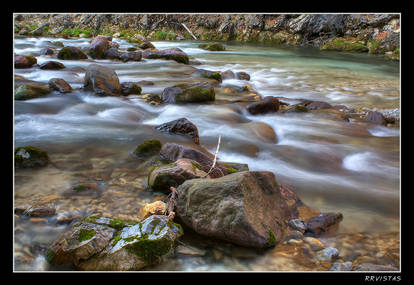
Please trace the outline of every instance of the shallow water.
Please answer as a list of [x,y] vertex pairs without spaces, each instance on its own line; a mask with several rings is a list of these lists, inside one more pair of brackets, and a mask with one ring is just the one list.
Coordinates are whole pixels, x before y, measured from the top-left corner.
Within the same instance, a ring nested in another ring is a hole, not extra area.
[[[144,204],[153,201],[154,194],[145,190],[145,173],[135,170],[141,164],[131,154],[135,147],[146,139],[157,138],[164,142],[175,142],[195,147],[187,138],[159,133],[152,127],[184,116],[198,126],[201,146],[214,153],[218,137],[223,136],[218,160],[247,163],[250,170],[265,170],[274,172],[278,181],[294,189],[306,204],[322,211],[338,211],[343,213],[344,219],[339,228],[339,234],[354,233],[379,234],[399,231],[400,129],[378,126],[365,123],[339,121],[313,113],[279,114],[252,116],[242,110],[242,105],[228,102],[228,95],[218,92],[216,102],[211,104],[168,105],[154,106],[147,104],[138,95],[122,98],[100,97],[88,92],[77,90],[70,94],[52,93],[43,98],[14,102],[14,147],[31,144],[49,152],[52,164],[40,170],[17,170],[15,176],[15,204],[53,203],[59,213],[82,216],[93,212],[127,219],[138,218],[137,213]],[[250,84],[261,96],[278,96],[290,99],[307,99],[327,101],[332,104],[383,109],[400,108],[399,64],[368,55],[320,51],[315,49],[254,45],[228,44],[226,52],[209,52],[197,48],[199,43],[182,41],[178,42],[152,42],[158,48],[178,47],[203,64],[194,67],[217,71],[230,70],[247,72],[251,77],[250,81],[224,80],[221,86]],[[297,261],[275,256],[276,249],[263,253],[252,259],[232,257],[217,259],[210,247],[205,257],[178,257],[148,270],[322,270],[308,265],[298,265]],[[122,63],[109,60],[94,60],[98,63],[115,70],[121,82],[147,80],[155,82],[152,86],[142,86],[144,93],[161,93],[164,88],[180,82],[195,80],[190,75],[194,68],[171,61],[145,59],[145,61]],[[17,217],[14,224],[21,230],[15,232],[15,251],[29,248],[31,259],[16,262],[14,270],[49,270],[42,258],[43,248],[70,225],[57,225],[54,217],[36,223],[25,217]],[[47,71],[36,68],[15,69],[15,73],[32,80],[46,82],[52,77],[64,78],[74,89],[82,86],[85,67],[95,61],[66,61],[52,58],[65,64],[67,68],[59,71]],[[30,53],[36,56],[39,64],[52,59],[39,55],[40,49],[50,45],[49,41],[60,40],[66,45],[86,47],[89,41],[84,39],[16,38],[14,51],[18,54]],[[96,181],[100,186],[95,190],[73,194],[73,184]],[[132,44],[115,39],[124,48]]]

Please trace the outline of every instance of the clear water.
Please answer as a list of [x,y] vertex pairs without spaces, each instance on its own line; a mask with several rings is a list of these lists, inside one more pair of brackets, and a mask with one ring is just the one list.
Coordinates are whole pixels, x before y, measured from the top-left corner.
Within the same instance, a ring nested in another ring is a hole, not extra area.
[[[70,94],[52,93],[43,98],[14,102],[14,139],[15,147],[29,144],[47,150],[53,164],[40,170],[18,170],[15,175],[15,204],[32,204],[58,196],[53,201],[58,213],[75,213],[80,216],[93,212],[124,218],[137,218],[140,207],[154,199],[154,194],[145,190],[145,176],[135,171],[140,163],[130,154],[139,143],[147,139],[158,138],[164,143],[173,141],[195,147],[185,138],[162,134],[152,129],[155,125],[183,117],[195,123],[199,130],[201,146],[214,153],[218,136],[223,136],[218,159],[225,161],[248,163],[250,170],[265,170],[274,172],[278,180],[294,189],[306,204],[322,211],[340,211],[344,216],[338,233],[378,233],[399,232],[400,136],[399,129],[368,124],[337,121],[315,114],[279,114],[252,116],[245,113],[239,105],[225,100],[229,98],[218,89],[215,104],[162,105],[158,106],[147,105],[138,95],[124,98],[98,97],[91,93],[77,90]],[[315,49],[228,43],[226,52],[210,52],[197,48],[199,43],[181,41],[177,42],[152,42],[158,48],[178,47],[203,64],[194,67],[217,71],[231,70],[247,72],[252,77],[249,82],[238,80],[224,80],[221,86],[250,84],[262,96],[279,96],[290,100],[307,99],[327,101],[332,104],[383,109],[400,108],[400,82],[399,63],[388,61],[370,55],[320,51]],[[155,82],[152,86],[143,86],[143,93],[161,93],[164,88],[178,83],[196,80],[190,75],[194,68],[171,61],[156,60],[122,63],[110,60],[66,61],[55,59],[65,64],[67,68],[59,71],[47,71],[36,68],[15,69],[15,74],[37,81],[46,82],[52,77],[63,78],[75,88],[82,87],[84,73],[82,69],[95,62],[115,70],[121,82],[147,80]],[[34,239],[46,238],[40,243],[44,248],[57,233],[63,232],[69,225],[57,226],[53,218],[37,223],[20,216],[14,224],[22,230],[14,235],[17,249],[30,248],[33,260],[29,262],[16,262],[15,270],[49,270],[42,260],[42,250],[33,250]],[[175,259],[150,270],[244,270],[301,270],[285,260],[278,263],[279,257],[272,259],[276,267],[269,268],[259,262],[234,259],[217,262],[206,257]],[[88,39],[17,38],[14,48],[16,54],[30,53],[36,56],[39,64],[52,59],[39,55],[40,49],[51,44],[47,41],[60,40],[66,45],[87,46]],[[82,195],[73,193],[71,188],[75,183],[84,182],[100,182],[104,186]],[[132,44],[115,39],[124,48]],[[271,129],[277,135],[277,143],[272,138]],[[263,254],[271,258],[276,250]]]

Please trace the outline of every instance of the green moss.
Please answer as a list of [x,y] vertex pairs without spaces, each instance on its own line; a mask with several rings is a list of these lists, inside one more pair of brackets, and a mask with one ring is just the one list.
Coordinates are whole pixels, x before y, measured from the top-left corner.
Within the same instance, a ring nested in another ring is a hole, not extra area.
[[[17,167],[31,167],[44,166],[48,164],[49,160],[49,158],[47,152],[35,147],[31,146],[23,146],[15,149],[14,155],[15,157],[15,163]],[[19,154],[18,153],[23,149],[29,156],[30,157],[25,157]]]
[[151,175],[153,171],[161,167],[168,167],[173,166],[176,164],[174,163],[168,163],[170,164],[159,165],[152,167],[149,172],[147,180],[147,183],[150,188],[153,188],[154,186],[154,189],[158,187],[160,183],[159,181],[154,181],[154,184],[151,184],[150,181]]
[[38,85],[32,84],[23,84],[25,85],[21,85],[16,89],[15,94],[15,100],[26,100],[41,97],[51,92],[49,88],[45,86]]
[[119,230],[125,227],[126,225],[126,223],[125,222],[121,220],[116,218],[112,218],[109,224],[109,226],[118,230]]
[[91,37],[94,35],[94,31],[93,31],[90,29],[80,29],[76,28],[70,29],[71,28],[66,28],[60,33],[63,35],[70,37],[79,37],[80,34],[86,34],[87,37]]
[[74,186],[72,189],[75,191],[81,191],[86,189],[88,187],[84,186],[86,185],[81,184]]
[[227,170],[229,174],[230,174],[238,172],[236,169],[230,166],[226,168],[228,169]]
[[223,51],[225,50],[225,46],[223,44],[219,43],[208,43],[204,44],[200,44],[198,47],[202,49],[213,51]]
[[121,232],[119,232],[113,239],[112,246],[114,247],[119,241],[119,240],[123,239],[121,237]]
[[153,140],[147,140],[142,143],[139,145],[137,147],[134,151],[134,154],[138,156],[146,156],[158,154],[162,147],[162,145],[161,141],[156,139],[151,139]]
[[299,105],[295,105],[294,110],[297,112],[308,112],[307,108],[305,106]]
[[276,237],[272,230],[269,230],[268,232],[269,236],[267,244],[270,246],[274,246],[275,245],[277,240],[276,241]]
[[92,229],[88,230],[84,229],[81,229],[79,233],[78,239],[79,241],[80,242],[91,239],[96,233],[96,231]]
[[36,23],[32,24],[29,25],[29,30],[32,31],[33,31],[38,28],[38,24]]
[[196,172],[196,169],[203,170],[201,166],[201,165],[196,162],[192,161],[191,163],[192,165],[193,171]]
[[215,99],[215,93],[214,88],[208,88],[210,89],[198,87],[193,87],[195,88],[190,88],[186,89],[181,93],[176,96],[176,102],[197,102],[210,101],[214,101]]
[[129,250],[129,251],[138,256],[143,260],[149,264],[154,262],[167,253],[171,250],[173,243],[168,238],[164,238],[155,240],[151,240],[147,238],[147,234],[143,237],[139,238],[139,241],[125,247]]
[[52,249],[48,249],[45,254],[45,258],[48,263],[51,264],[55,256],[55,253]]
[[83,53],[80,49],[72,49],[68,47],[63,47],[59,52],[57,56],[60,59],[66,60],[75,59],[87,59],[87,55]]
[[202,77],[212,79],[214,79],[221,82],[222,80],[222,78],[220,72],[216,72],[212,74],[203,73],[202,76]]
[[369,51],[369,48],[365,45],[362,44],[358,42],[349,41],[345,41],[341,39],[336,39],[328,42],[319,49],[323,50],[344,51],[361,52],[365,52]]
[[128,46],[127,51],[135,51],[138,49],[135,47],[129,47]]
[[400,49],[398,46],[393,52],[392,54],[395,56],[399,56],[400,54]]
[[153,38],[155,40],[175,40],[177,36],[175,33],[167,31],[158,31],[154,33]]

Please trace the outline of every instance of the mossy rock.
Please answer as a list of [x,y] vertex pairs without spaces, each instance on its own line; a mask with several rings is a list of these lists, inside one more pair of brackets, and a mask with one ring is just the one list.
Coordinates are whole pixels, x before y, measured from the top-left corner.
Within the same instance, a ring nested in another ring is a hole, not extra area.
[[41,97],[51,92],[51,91],[47,85],[38,84],[34,83],[27,83],[29,84],[24,84],[19,86],[16,90],[15,95],[15,100],[26,100]]
[[200,48],[205,50],[214,51],[222,51],[226,50],[225,46],[223,44],[219,43],[205,43],[207,44],[202,44],[198,46]]
[[154,139],[150,139],[152,140],[147,140],[137,146],[133,153],[138,156],[141,157],[146,157],[158,154],[162,147],[162,144],[160,140]]
[[49,161],[49,157],[47,153],[47,152],[32,146],[23,146],[15,149],[15,166],[18,168],[27,168],[42,167],[48,165]]
[[129,47],[128,46],[127,51],[135,51],[138,49],[135,47]]
[[63,47],[59,52],[57,56],[59,59],[66,60],[71,60],[86,59],[88,58],[86,54],[83,51],[76,47]]
[[369,48],[365,45],[358,42],[350,41],[345,41],[340,39],[336,39],[328,42],[319,49],[323,50],[340,51],[361,52],[368,52]]
[[198,102],[215,101],[215,90],[211,85],[198,82],[194,83],[188,84],[179,84],[172,87],[169,87],[163,90],[162,97],[163,102],[170,103],[181,103]]

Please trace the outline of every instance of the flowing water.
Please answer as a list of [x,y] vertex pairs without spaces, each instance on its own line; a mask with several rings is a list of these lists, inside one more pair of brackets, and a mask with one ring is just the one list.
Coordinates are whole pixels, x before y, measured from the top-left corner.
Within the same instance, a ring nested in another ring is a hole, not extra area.
[[[126,219],[138,219],[138,213],[143,204],[152,202],[157,194],[145,189],[146,176],[137,169],[141,163],[130,154],[137,145],[147,139],[158,138],[164,143],[173,142],[195,147],[187,138],[159,133],[152,127],[184,116],[198,126],[201,146],[214,154],[218,137],[222,136],[218,160],[249,164],[249,170],[264,170],[274,172],[278,181],[294,189],[306,204],[323,212],[332,211],[343,212],[344,218],[338,230],[338,236],[359,233],[374,235],[397,233],[395,238],[399,244],[400,186],[400,129],[357,122],[344,122],[314,113],[277,114],[253,116],[246,113],[238,103],[230,102],[238,96],[228,94],[217,88],[215,103],[153,106],[134,95],[122,98],[99,97],[89,92],[77,90],[70,94],[51,93],[44,98],[14,102],[14,146],[32,145],[48,151],[52,163],[45,168],[33,170],[17,170],[15,174],[14,205],[53,204],[57,211],[57,216],[44,219],[30,219],[24,216],[15,216],[15,270],[52,270],[44,263],[44,249],[71,224],[57,223],[57,218],[64,216],[81,216],[94,213]],[[197,48],[199,43],[183,41],[177,42],[152,42],[158,49],[178,47],[202,64],[195,67],[216,71],[234,70],[247,72],[251,77],[251,81],[225,80],[220,87],[248,84],[262,96],[277,96],[293,102],[298,99],[322,100],[334,105],[342,104],[354,108],[394,109],[400,106],[400,82],[399,63],[364,54],[328,52],[309,48],[277,47],[229,43],[225,52],[211,52]],[[196,80],[189,75],[195,68],[172,61],[146,59],[140,62],[119,62],[111,60],[57,60],[65,64],[67,68],[59,71],[42,70],[38,68],[16,69],[14,74],[45,83],[52,77],[65,79],[74,89],[82,86],[85,69],[90,63],[95,62],[115,70],[121,82],[146,80],[153,81],[154,85],[142,85],[143,93],[161,93],[163,89],[178,83]],[[226,256],[226,245],[217,244],[206,246],[208,252],[205,256],[175,257],[148,270],[317,270],[317,266],[303,265],[297,260],[277,255],[280,247],[252,256],[248,254],[231,254],[244,249],[236,248]],[[88,45],[88,39],[16,38],[14,42],[15,54],[34,54],[39,64],[52,59],[40,55],[40,48],[52,46],[50,41],[60,40],[64,45],[83,47]],[[99,185],[93,189],[78,193],[72,190],[73,185],[86,182]],[[190,235],[184,243],[201,246],[206,242],[196,235]],[[132,45],[124,41],[115,39],[123,48]],[[360,249],[348,249],[351,256]]]

